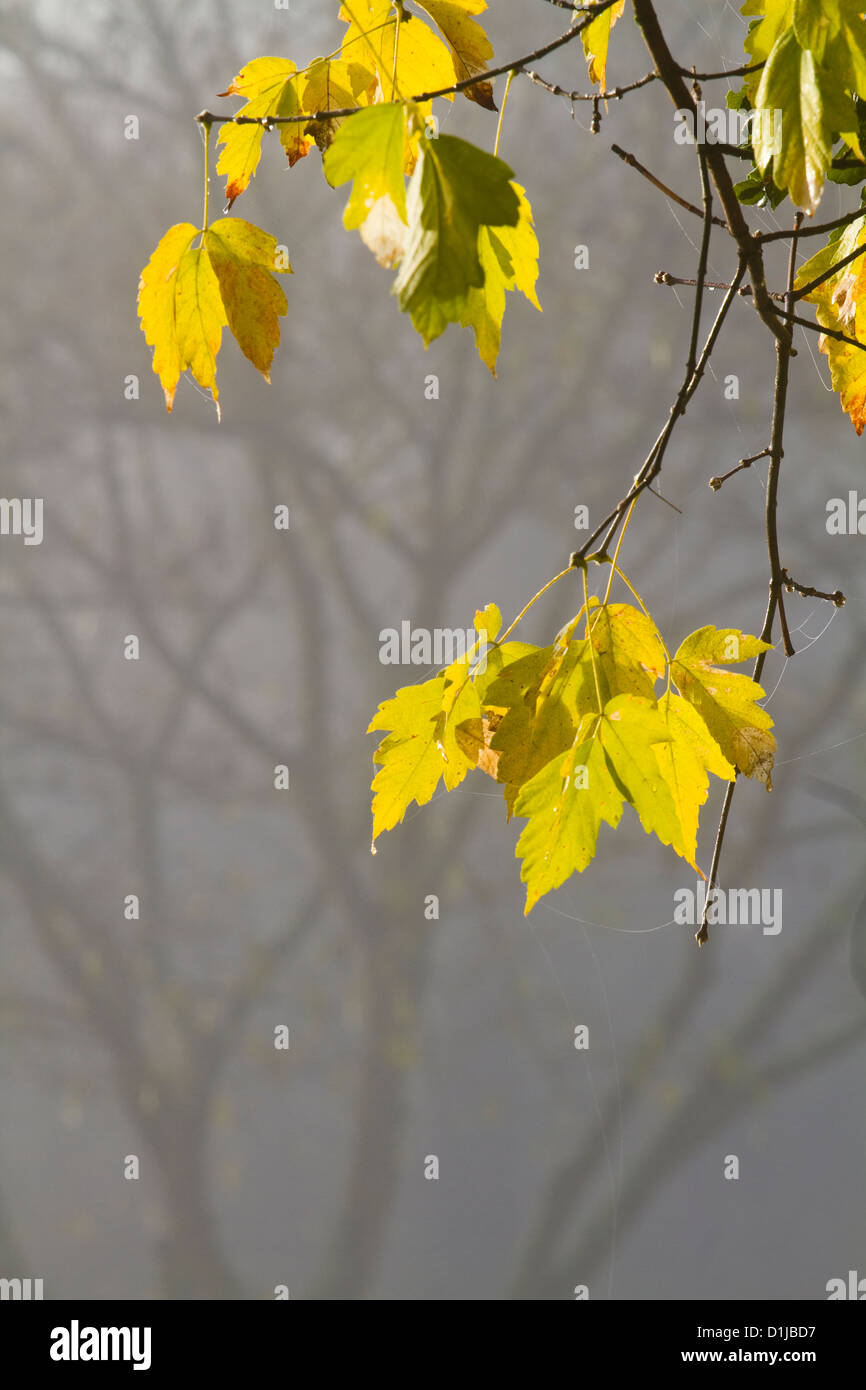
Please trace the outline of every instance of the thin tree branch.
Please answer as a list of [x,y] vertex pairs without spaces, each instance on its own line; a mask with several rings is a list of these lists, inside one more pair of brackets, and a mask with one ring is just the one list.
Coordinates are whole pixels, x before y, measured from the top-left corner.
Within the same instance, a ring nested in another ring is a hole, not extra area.
[[[629,152],[626,151],[616,144],[612,144],[611,148],[623,161],[638,172],[666,196],[683,208],[699,218],[704,218],[701,209],[672,190],[654,175]],[[725,220],[714,216],[712,220],[717,225],[728,231],[728,225]]]
[[[783,454],[783,438],[793,331],[788,327],[785,341],[777,340],[776,350],[777,358],[765,509],[765,521],[770,570],[769,593],[764,622],[760,637],[763,642],[771,642],[775,614],[778,610],[785,654],[788,658],[795,654],[786,619],[782,594],[785,573],[780,560],[777,522],[779,478]],[[702,916],[696,938],[699,947],[708,941],[708,916],[713,904],[713,898],[730,809],[736,786],[736,779],[727,786],[716,837]],[[798,211],[790,243],[787,278],[788,296],[793,294],[799,229],[804,215]],[[766,652],[762,651],[756,661],[752,678],[758,683],[765,663]]]
[[866,253],[866,244],[856,248],[850,253],[832,266],[825,272],[797,290],[791,297],[792,303],[805,298],[815,289],[833,277],[846,266]]
[[[670,286],[695,287],[698,282],[696,278],[684,278],[675,276],[665,271],[658,271],[654,277],[655,283]],[[704,280],[703,284],[705,289],[716,290],[730,290],[730,284],[725,282],[712,282]],[[742,297],[748,297],[752,295],[752,289],[750,285],[739,287],[738,294]],[[787,297],[785,293],[777,292],[772,292],[769,297],[775,301],[784,302]]]
[[[786,342],[785,332],[772,313],[772,304],[767,290],[761,243],[753,236],[747,223],[723,154],[710,143],[705,148],[707,162],[725,214],[729,231],[736,241],[740,255],[746,266],[753,289],[755,308],[778,342]],[[652,0],[633,0],[635,18],[660,77],[677,109],[686,109],[696,118],[695,103],[683,79],[681,66],[674,59],[659,25]]]
[[536,85],[553,95],[564,97],[572,102],[595,102],[621,100],[625,95],[659,79],[657,72],[651,72],[636,81],[603,92],[589,93],[568,90],[555,83],[551,83],[530,69],[523,69],[523,75]]
[[745,271],[744,261],[740,260],[736,275],[721,305],[691,378],[686,378],[669,413],[669,417],[648,455],[631,488],[612,511],[595,529],[580,549],[571,556],[571,564],[578,568],[584,562],[601,535],[606,534],[600,553],[605,553],[631,504],[655,478],[661,469],[664,453],[676,422],[683,414],[699,385],[729,309],[736,295]]
[[[416,94],[405,99],[417,103],[457,94],[481,83],[514,70],[522,72],[527,64],[536,62],[574,40],[599,16],[614,5],[617,0],[601,0],[597,6],[581,8],[584,19],[553,40],[519,59],[510,61],[442,88]],[[358,113],[364,107],[354,106],[343,108],[284,116],[246,117],[242,115],[219,116],[206,110],[194,117],[197,123],[217,125],[229,123],[259,125],[269,130],[279,125],[342,119]]]
[[[862,207],[825,223],[809,225],[797,233],[798,239],[826,234],[838,228],[844,227],[857,220],[866,217],[866,210]],[[754,236],[755,240],[763,244],[769,243],[777,240],[785,240],[793,235],[791,229],[781,229],[768,232],[756,232]]]
[[699,81],[704,81],[729,78],[735,76],[745,75],[761,70],[765,65],[765,59],[756,63],[735,68],[713,72],[697,72],[692,68],[679,67],[682,75]]
[[811,586],[805,585],[791,578],[786,569],[782,568],[781,573],[785,589],[789,592],[796,592],[803,596],[818,598],[833,603],[838,609],[845,605],[846,598],[843,592],[838,589],[832,592],[822,591]]
[[718,491],[726,481],[737,473],[749,468],[756,461],[771,454],[771,449],[767,447],[753,455],[740,459],[736,466],[723,475],[714,477],[709,480],[709,485],[712,490]]
[[839,330],[821,325],[787,310],[774,308],[780,318],[829,338],[858,348],[866,352],[866,343]]

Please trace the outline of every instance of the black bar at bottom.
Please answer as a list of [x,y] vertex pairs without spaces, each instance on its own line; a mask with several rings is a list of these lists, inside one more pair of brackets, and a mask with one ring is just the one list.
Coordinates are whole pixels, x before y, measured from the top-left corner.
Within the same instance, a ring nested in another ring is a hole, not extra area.
[[[223,1378],[235,1371],[271,1367],[287,1375],[304,1367],[298,1356],[306,1350],[321,1370],[340,1340],[304,1344],[304,1329],[316,1330],[317,1316],[302,1302],[0,1302],[0,1331],[4,1365],[58,1379],[84,1373],[91,1377],[102,1371],[155,1380],[186,1371]],[[580,1302],[571,1308],[567,1328],[575,1357],[575,1370],[599,1363],[611,1372],[639,1370],[666,1372],[673,1367],[726,1366],[810,1366],[823,1374],[863,1364],[864,1321],[857,1308],[838,1302],[767,1302],[744,1303]],[[440,1342],[442,1327],[437,1330],[444,1374],[455,1370],[457,1347]],[[422,1370],[429,1375],[438,1355],[425,1338]],[[485,1336],[483,1356],[488,1374],[497,1354]],[[384,1339],[374,1360],[381,1366],[388,1356]],[[409,1362],[401,1371],[410,1377],[420,1370]],[[482,1356],[477,1325],[472,1335]],[[525,1344],[528,1354],[536,1341]]]

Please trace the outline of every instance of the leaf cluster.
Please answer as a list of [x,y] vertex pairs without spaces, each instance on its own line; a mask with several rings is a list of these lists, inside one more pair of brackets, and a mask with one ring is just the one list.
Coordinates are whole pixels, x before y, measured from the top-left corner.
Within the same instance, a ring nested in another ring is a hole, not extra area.
[[686,638],[672,657],[647,611],[631,604],[602,602],[592,598],[546,647],[497,639],[502,617],[494,604],[474,614],[479,640],[463,657],[426,682],[404,687],[380,705],[367,730],[387,733],[374,754],[373,840],[402,821],[410,804],[427,805],[441,784],[450,792],[476,769],[503,785],[507,813],[527,820],[516,847],[527,889],[526,911],[593,860],[602,822],[615,829],[628,805],[644,828],[696,868],[698,817],[709,791],[709,773],[730,782],[739,772],[770,786],[775,746],[771,717],[758,702],[765,692],[751,678],[729,668],[757,656],[771,645],[738,630],[704,627]]

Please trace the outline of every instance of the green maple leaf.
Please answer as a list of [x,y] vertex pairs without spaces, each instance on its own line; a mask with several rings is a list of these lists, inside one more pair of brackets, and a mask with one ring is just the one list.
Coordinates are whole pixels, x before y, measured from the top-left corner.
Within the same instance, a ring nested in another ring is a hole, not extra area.
[[[746,0],[740,11],[744,16],[755,16],[743,43],[751,65],[765,62],[780,36],[791,27],[793,15],[793,0]],[[752,102],[760,84],[762,74],[760,70],[746,75],[744,86]]]
[[484,272],[478,248],[481,227],[518,226],[520,201],[511,183],[512,171],[503,161],[458,138],[444,135],[424,142],[409,187],[407,203],[409,235],[393,290],[403,311],[409,313],[415,327],[428,345],[450,322],[459,321],[469,290],[484,285]]
[[800,46],[793,27],[781,33],[766,61],[754,102],[757,118],[751,131],[755,163],[764,176],[772,163],[772,178],[777,187],[787,190],[795,203],[811,214],[818,206],[831,160],[835,133],[856,132],[858,123],[853,100],[844,91],[837,73],[818,62],[814,53]]
[[534,229],[531,206],[522,187],[513,180],[511,185],[519,198],[519,218],[516,226],[482,227],[479,234],[478,249],[484,276],[484,285],[469,290],[459,315],[461,326],[473,328],[479,354],[494,376],[501,342],[501,328],[506,305],[506,293],[518,290],[541,312],[535,287],[538,275],[539,246]]
[[323,157],[323,169],[328,182],[335,187],[353,179],[352,192],[344,212],[344,225],[350,229],[361,227],[377,200],[388,197],[399,216],[406,223],[406,202],[404,173],[405,109],[401,103],[388,103],[365,108],[343,123]]
[[655,757],[655,747],[672,739],[665,720],[653,702],[625,693],[607,702],[602,715],[588,716],[586,722],[596,725],[592,737],[583,739],[580,730],[570,750],[553,758],[521,788],[515,807],[516,814],[529,820],[517,843],[516,856],[523,861],[521,878],[527,885],[526,915],[542,895],[562,885],[573,872],[583,872],[594,857],[601,822],[617,827],[626,801],[634,807],[647,833],[654,833],[666,844],[673,844],[682,834],[674,803]]

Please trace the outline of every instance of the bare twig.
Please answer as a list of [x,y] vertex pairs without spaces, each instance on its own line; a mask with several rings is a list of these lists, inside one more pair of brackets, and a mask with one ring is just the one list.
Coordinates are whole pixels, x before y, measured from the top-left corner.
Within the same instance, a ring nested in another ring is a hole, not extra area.
[[771,450],[768,446],[753,455],[740,459],[736,466],[723,475],[714,477],[709,480],[709,487],[717,492],[726,481],[740,471],[747,469],[756,461],[771,454]]
[[789,592],[795,592],[803,596],[818,598],[833,603],[838,609],[845,605],[846,598],[843,592],[838,589],[832,592],[822,591],[814,587],[803,584],[791,578],[787,571],[783,567],[781,574],[785,589]]
[[[793,329],[787,328],[785,341],[777,341],[776,349],[777,359],[769,456],[770,460],[766,488],[765,521],[770,569],[769,592],[764,622],[760,636],[762,641],[770,643],[775,616],[778,611],[785,654],[791,658],[795,653],[787,623],[782,594],[785,572],[780,561],[777,518],[779,477],[783,455],[783,438]],[[728,817],[736,786],[736,779],[727,786],[719,822],[701,922],[696,937],[699,946],[705,944],[708,938],[708,916],[713,904],[713,891],[717,883],[718,869],[724,842]],[[793,294],[798,236],[803,214],[798,211],[791,237],[787,277],[788,295]],[[766,652],[762,651],[755,662],[753,678],[758,683],[765,663]]]
[[[686,278],[678,277],[664,271],[658,271],[654,277],[655,283],[672,286],[695,287],[698,282],[695,277]],[[712,282],[704,280],[703,285],[704,289],[717,290],[730,290],[730,284],[725,282]],[[742,297],[748,297],[752,295],[752,289],[750,285],[739,287],[738,294]],[[783,302],[786,300],[786,294],[779,292],[772,292],[769,297],[775,301]]]
[[[611,7],[617,0],[601,0],[598,5],[581,7],[584,18],[555,39],[519,59],[510,61],[441,88],[416,94],[407,100],[419,103],[460,93],[474,86],[511,71],[523,71],[527,64],[536,62],[574,40],[601,14]],[[363,107],[352,107],[283,116],[247,117],[240,115],[222,117],[206,110],[199,113],[194,119],[201,124],[256,124],[268,129],[281,125],[342,119],[358,113]]]
[[[666,196],[683,208],[698,217],[703,218],[701,209],[672,190],[654,175],[629,152],[626,151],[616,144],[612,144],[611,148],[623,161],[638,172]],[[712,220],[717,225],[727,230],[727,223],[722,219],[714,216]]]

